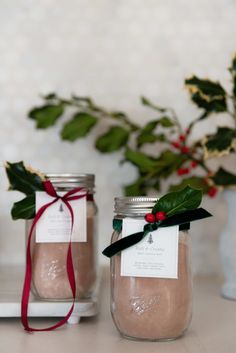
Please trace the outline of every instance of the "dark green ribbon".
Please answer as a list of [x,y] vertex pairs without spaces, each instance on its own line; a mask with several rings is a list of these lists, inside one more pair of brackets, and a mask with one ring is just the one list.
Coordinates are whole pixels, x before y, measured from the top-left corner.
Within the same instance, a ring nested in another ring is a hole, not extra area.
[[[197,209],[183,212],[172,216],[163,221],[158,222],[154,223],[146,223],[143,228],[143,231],[129,235],[113,243],[109,246],[104,249],[102,253],[109,258],[113,256],[119,252],[128,248],[138,243],[149,233],[156,230],[160,227],[167,227],[176,225],[180,225],[179,230],[186,230],[190,228],[190,222],[206,218],[212,216],[209,212],[202,208]],[[114,219],[113,223],[113,227],[115,231],[121,232],[122,228],[122,220],[118,219]]]

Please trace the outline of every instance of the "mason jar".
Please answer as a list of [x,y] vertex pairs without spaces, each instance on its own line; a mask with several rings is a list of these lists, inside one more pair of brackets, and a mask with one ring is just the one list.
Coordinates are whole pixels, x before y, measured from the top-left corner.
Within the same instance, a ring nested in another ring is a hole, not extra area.
[[[75,188],[80,187],[87,193],[86,208],[86,226],[87,240],[84,242],[72,242],[72,250],[73,262],[76,286],[76,299],[87,299],[92,297],[96,285],[97,273],[97,207],[94,200],[94,175],[90,174],[49,174],[45,177],[51,181],[54,187],[57,192],[67,192]],[[73,298],[68,278],[66,264],[68,248],[68,242],[36,242],[35,229],[34,230],[31,243],[32,273],[32,281],[31,290],[36,297],[43,300],[50,300],[54,301],[61,300],[72,300]],[[29,233],[33,220],[26,220],[26,240],[28,240]]]
[[[192,285],[191,262],[191,241],[187,230],[177,230],[177,247],[178,251],[177,278],[169,278],[126,276],[121,275],[121,252],[114,255],[111,259],[111,312],[113,320],[117,329],[122,336],[132,339],[153,341],[166,340],[172,340],[183,335],[190,323],[192,314]],[[156,198],[140,197],[123,197],[115,199],[115,215],[114,219],[122,221],[127,217],[136,220],[144,220],[145,213],[150,213],[157,200]],[[113,231],[111,242],[113,243],[122,238],[122,229],[117,229]]]

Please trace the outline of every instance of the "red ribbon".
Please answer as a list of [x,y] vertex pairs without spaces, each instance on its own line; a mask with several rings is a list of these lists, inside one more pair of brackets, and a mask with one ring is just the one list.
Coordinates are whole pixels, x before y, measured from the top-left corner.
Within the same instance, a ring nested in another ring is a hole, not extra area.
[[36,214],[31,227],[29,234],[27,246],[26,257],[26,269],[23,289],[21,303],[21,321],[23,325],[25,330],[29,332],[40,331],[50,331],[62,326],[67,322],[73,312],[76,295],[76,286],[73,263],[72,257],[71,240],[71,236],[68,247],[67,258],[67,273],[73,297],[72,305],[70,309],[64,318],[56,324],[52,326],[46,328],[40,329],[30,327],[28,321],[28,308],[30,292],[32,277],[32,267],[31,252],[30,248],[33,231],[37,223],[47,208],[61,199],[67,207],[70,213],[71,217],[71,235],[73,230],[74,220],[74,215],[73,210],[69,202],[75,200],[85,197],[89,196],[86,191],[84,194],[74,195],[84,189],[82,188],[75,188],[66,193],[64,196],[59,196],[56,192],[51,182],[48,180],[43,183],[44,189],[47,194],[54,198],[54,200],[44,205],[40,208]]

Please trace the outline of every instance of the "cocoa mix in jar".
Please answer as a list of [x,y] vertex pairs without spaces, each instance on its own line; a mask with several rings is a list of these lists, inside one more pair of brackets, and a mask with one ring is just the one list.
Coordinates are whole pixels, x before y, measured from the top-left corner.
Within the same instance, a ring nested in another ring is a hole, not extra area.
[[[121,275],[121,261],[122,251],[111,257],[111,314],[116,327],[122,336],[129,338],[154,341],[174,339],[182,335],[189,326],[192,314],[192,286],[190,238],[187,230],[181,231],[177,232],[177,249],[178,253],[177,274],[177,278],[165,278]],[[131,218],[138,221],[143,218],[152,208],[157,200],[156,198],[138,197],[124,197],[115,199],[115,220],[124,223],[124,219]],[[111,241],[112,244],[122,238],[122,229],[118,230],[114,226],[115,230]]]
[[[97,208],[93,200],[94,176],[87,174],[82,174],[66,175],[60,174],[56,175],[55,174],[47,176],[57,191],[68,191],[76,187],[83,187],[88,192],[87,205],[87,242],[72,242],[72,247],[73,261],[76,285],[76,298],[81,299],[90,298],[93,294],[96,285],[97,269]],[[67,273],[66,263],[68,247],[68,243],[37,243],[35,240],[35,229],[31,243],[32,265],[33,269],[32,278],[32,290],[34,295],[44,300],[68,300],[72,299],[72,294]],[[26,222],[26,236],[28,236],[32,221],[31,219]]]
[[[180,232],[179,236],[178,279],[134,277],[121,276],[120,271],[120,254],[115,255],[111,261],[111,284],[112,288],[111,297],[111,311],[114,322],[117,328],[124,336],[141,339],[152,340],[173,339],[182,335],[189,325],[192,313],[192,279],[190,265],[190,239],[187,232]],[[119,240],[119,235],[116,231],[113,235],[113,241]]]

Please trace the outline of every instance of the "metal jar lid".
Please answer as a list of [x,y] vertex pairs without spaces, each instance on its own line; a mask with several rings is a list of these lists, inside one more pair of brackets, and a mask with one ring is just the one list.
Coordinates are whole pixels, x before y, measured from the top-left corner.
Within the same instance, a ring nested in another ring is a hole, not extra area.
[[56,187],[64,188],[69,187],[84,187],[89,189],[93,189],[95,185],[95,175],[93,174],[78,174],[80,173],[63,174],[57,173],[59,174],[52,173],[48,173],[50,174],[46,174],[46,178],[50,180],[55,186]]
[[158,198],[156,197],[118,197],[113,200],[115,200],[115,204],[114,209],[115,213],[119,215],[143,215],[147,213],[152,209]]

